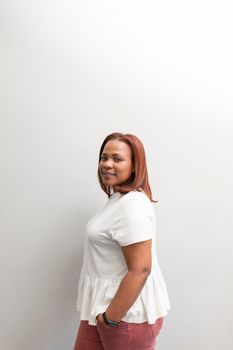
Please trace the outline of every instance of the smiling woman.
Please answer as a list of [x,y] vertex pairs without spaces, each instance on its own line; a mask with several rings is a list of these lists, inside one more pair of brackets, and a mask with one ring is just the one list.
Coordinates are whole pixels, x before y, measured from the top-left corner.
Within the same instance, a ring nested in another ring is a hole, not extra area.
[[113,133],[105,138],[99,152],[98,175],[100,185],[108,197],[107,203],[86,224],[85,248],[83,264],[80,276],[78,288],[77,308],[80,313],[80,325],[73,350],[118,350],[141,349],[153,350],[164,319],[170,308],[170,304],[165,282],[163,278],[157,258],[156,233],[156,219],[152,202],[156,202],[152,197],[148,179],[145,153],[142,142],[134,135],[130,134]]
[[[99,152],[98,176],[101,187],[107,194],[109,198],[112,192],[119,192],[123,194],[127,193],[132,190],[136,189],[138,190],[143,189],[151,201],[155,203],[159,201],[152,200],[152,196],[148,178],[146,158],[144,147],[140,139],[134,135],[130,134],[112,133],[105,138]],[[103,175],[110,172],[110,176],[105,176]]]
[[130,178],[131,174],[134,172],[133,165],[132,152],[129,145],[124,142],[117,140],[109,140],[105,145],[101,157],[99,164],[99,170],[102,177],[103,183],[107,186],[112,186],[114,193],[115,191],[115,186],[123,183]]

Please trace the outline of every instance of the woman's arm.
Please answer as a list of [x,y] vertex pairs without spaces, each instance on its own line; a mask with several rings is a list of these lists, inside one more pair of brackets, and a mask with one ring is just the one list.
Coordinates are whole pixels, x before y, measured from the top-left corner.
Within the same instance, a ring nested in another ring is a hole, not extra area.
[[[120,322],[122,318],[130,308],[136,300],[142,289],[145,283],[147,278],[151,271],[151,249],[152,239],[122,247],[122,249],[128,268],[128,271],[122,280],[118,289],[112,301],[107,308],[106,313],[107,318],[111,320],[116,322]],[[98,319],[104,322],[102,316],[98,316]]]

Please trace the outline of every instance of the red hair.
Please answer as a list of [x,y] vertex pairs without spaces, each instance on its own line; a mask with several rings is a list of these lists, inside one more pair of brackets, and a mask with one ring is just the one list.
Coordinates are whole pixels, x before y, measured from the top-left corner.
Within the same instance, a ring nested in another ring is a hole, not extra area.
[[[152,202],[156,203],[159,201],[153,199],[149,183],[148,176],[145,151],[142,143],[139,138],[132,134],[125,134],[116,132],[108,135],[104,140],[101,146],[99,154],[99,158],[98,165],[101,160],[101,156],[106,143],[111,140],[116,140],[127,143],[131,149],[132,155],[132,159],[135,171],[127,181],[122,184],[118,185],[114,185],[115,190],[121,194],[125,194],[133,190],[141,191],[141,188]],[[109,186],[105,186],[102,180],[99,168],[98,166],[98,177],[100,185],[104,192],[110,197],[111,195]]]

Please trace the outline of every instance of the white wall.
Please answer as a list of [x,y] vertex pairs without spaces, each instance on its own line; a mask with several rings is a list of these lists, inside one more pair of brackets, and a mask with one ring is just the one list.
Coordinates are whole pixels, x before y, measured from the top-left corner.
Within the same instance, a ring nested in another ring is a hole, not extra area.
[[1,131],[0,138],[1,166],[0,179],[1,185],[0,304],[0,348],[6,350],[72,350],[78,324],[78,314],[75,310],[78,279],[81,267],[83,248],[83,231],[86,220],[107,200],[98,184],[96,172],[99,148],[105,136],[114,131],[134,133],[143,141],[147,154],[151,187],[159,202],[156,206],[157,219],[158,251],[162,271],[166,280],[172,307],[158,340],[157,350],[228,350],[232,348],[232,230],[233,171],[232,154],[233,108],[232,103],[233,87],[232,10],[230,1],[135,1],[119,1],[3,0],[0,5],[1,73]]

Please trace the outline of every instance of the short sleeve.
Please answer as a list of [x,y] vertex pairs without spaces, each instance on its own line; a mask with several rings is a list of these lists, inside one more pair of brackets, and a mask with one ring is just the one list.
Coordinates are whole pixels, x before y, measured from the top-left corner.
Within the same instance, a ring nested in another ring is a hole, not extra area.
[[150,207],[149,204],[144,201],[140,198],[131,198],[120,205],[115,216],[113,231],[113,237],[121,246],[125,246],[131,244],[151,239],[155,236],[154,227],[154,213],[153,208]]

